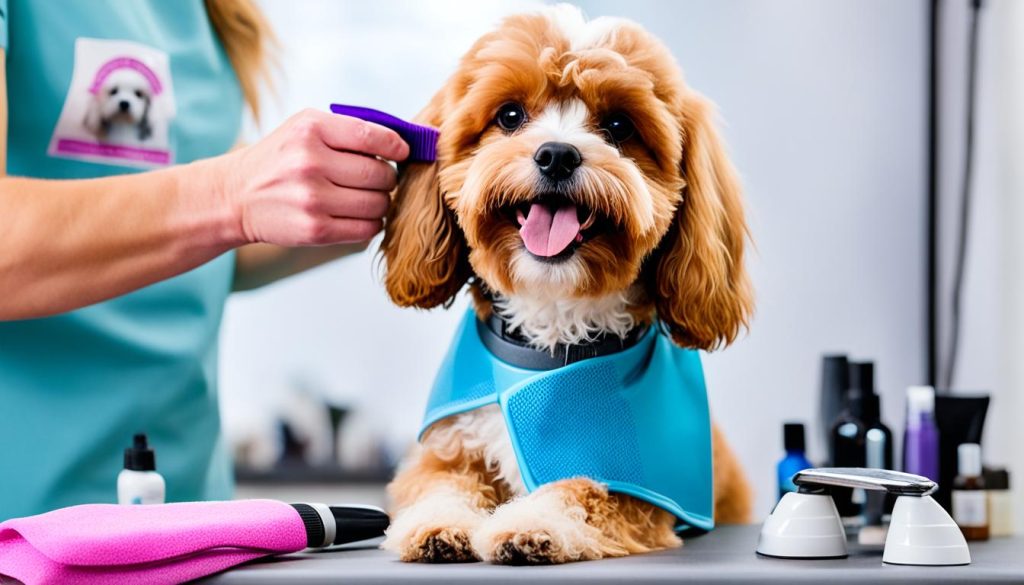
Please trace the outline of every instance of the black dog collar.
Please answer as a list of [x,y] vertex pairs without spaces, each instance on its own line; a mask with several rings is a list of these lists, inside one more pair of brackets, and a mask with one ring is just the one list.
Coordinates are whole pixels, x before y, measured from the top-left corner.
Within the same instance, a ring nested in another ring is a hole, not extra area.
[[511,330],[508,323],[503,317],[492,311],[486,321],[477,320],[477,328],[483,345],[499,359],[513,366],[534,370],[549,370],[558,368],[587,359],[609,355],[623,351],[635,345],[647,331],[649,325],[640,325],[630,330],[624,338],[611,333],[605,333],[588,342],[576,344],[559,344],[551,351],[535,348],[519,333]]

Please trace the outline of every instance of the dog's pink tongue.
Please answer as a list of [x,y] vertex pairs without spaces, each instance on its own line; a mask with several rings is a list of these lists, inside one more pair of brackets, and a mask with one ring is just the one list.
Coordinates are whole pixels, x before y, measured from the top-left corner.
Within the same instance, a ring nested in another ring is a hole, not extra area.
[[575,205],[569,204],[559,207],[552,213],[552,209],[541,203],[533,203],[525,220],[520,230],[521,236],[528,251],[536,256],[547,257],[555,256],[565,250],[576,238],[580,230],[580,226]]

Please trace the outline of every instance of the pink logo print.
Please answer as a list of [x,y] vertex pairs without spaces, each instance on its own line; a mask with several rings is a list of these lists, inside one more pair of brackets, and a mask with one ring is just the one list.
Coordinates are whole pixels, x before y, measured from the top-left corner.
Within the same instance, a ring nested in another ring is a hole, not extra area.
[[144,63],[132,57],[118,57],[109,61],[100,67],[92,83],[89,88],[89,92],[93,94],[97,94],[105,81],[114,71],[121,69],[130,69],[136,71],[146,79],[152,91],[153,95],[159,95],[162,90],[162,85],[156,74]]

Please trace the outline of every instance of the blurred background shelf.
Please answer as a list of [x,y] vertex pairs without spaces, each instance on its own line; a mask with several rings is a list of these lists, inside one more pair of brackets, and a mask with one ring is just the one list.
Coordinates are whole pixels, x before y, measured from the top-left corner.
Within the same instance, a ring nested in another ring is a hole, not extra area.
[[349,470],[336,466],[312,467],[300,461],[283,463],[270,470],[255,470],[247,468],[236,468],[235,472],[236,482],[240,485],[244,484],[255,486],[273,484],[348,484],[364,486],[382,486],[390,480],[393,472],[389,470]]
[[239,499],[266,498],[292,502],[320,502],[330,504],[352,503],[386,507],[385,486],[392,476],[391,470],[350,470],[335,466],[309,466],[300,461],[285,461],[269,470],[257,470],[242,467],[236,469],[236,488],[235,497]]

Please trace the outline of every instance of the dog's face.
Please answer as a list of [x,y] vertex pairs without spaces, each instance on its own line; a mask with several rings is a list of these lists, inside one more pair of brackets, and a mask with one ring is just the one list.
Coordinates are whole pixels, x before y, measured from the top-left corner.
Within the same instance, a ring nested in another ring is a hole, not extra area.
[[101,121],[105,124],[122,123],[132,125],[140,124],[145,118],[151,99],[151,91],[147,80],[138,72],[128,69],[121,69],[113,73],[105,80],[96,97],[98,104]]
[[585,22],[577,10],[562,6],[538,14],[513,17],[475,43],[443,90],[436,95],[419,119],[440,129],[437,164],[410,166],[402,176],[382,247],[388,264],[386,287],[397,304],[429,307],[448,302],[472,274],[479,286],[505,297],[541,294],[554,301],[627,295],[638,319],[650,319],[654,310],[680,344],[709,348],[733,339],[750,311],[749,285],[741,262],[745,230],[737,182],[710,123],[711,112],[704,100],[686,88],[678,67],[665,47],[637,25],[613,18]]

